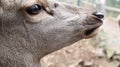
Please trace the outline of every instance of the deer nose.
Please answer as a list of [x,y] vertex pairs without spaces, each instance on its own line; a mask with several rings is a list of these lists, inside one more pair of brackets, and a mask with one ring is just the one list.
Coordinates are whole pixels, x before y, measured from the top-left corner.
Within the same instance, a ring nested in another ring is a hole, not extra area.
[[100,12],[97,12],[93,13],[93,15],[101,19],[105,18],[104,17],[104,14]]

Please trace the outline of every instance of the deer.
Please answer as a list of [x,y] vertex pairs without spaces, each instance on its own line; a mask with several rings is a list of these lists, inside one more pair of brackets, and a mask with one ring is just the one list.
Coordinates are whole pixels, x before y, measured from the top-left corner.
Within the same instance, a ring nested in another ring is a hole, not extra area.
[[40,59],[45,56],[64,47],[68,46],[82,39],[85,39],[90,38],[96,35],[97,35],[99,27],[103,24],[102,18],[103,20],[104,16],[105,15],[93,9],[89,9],[71,5],[69,4],[61,3],[56,1],[50,0],[0,0],[0,67],[41,67]]

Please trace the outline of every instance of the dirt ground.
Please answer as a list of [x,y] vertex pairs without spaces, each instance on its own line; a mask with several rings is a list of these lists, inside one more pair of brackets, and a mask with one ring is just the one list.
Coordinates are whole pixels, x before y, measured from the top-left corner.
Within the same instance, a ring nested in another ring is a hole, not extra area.
[[[112,59],[115,52],[118,52],[119,55],[120,49],[120,41],[119,43],[120,39],[119,35],[120,33],[120,29],[116,20],[117,19],[115,19],[108,18],[104,20],[104,23],[102,27],[101,28],[104,33],[105,33],[104,35],[98,34],[99,35],[92,39],[83,40],[79,41],[76,43],[70,46],[64,48],[45,57],[41,60],[42,64],[42,67],[119,67],[119,61],[118,61],[119,59],[116,60]],[[118,55],[117,58],[120,58]],[[99,46],[102,45],[103,47]],[[96,44],[98,45],[93,45]],[[106,54],[105,52],[106,49]]]

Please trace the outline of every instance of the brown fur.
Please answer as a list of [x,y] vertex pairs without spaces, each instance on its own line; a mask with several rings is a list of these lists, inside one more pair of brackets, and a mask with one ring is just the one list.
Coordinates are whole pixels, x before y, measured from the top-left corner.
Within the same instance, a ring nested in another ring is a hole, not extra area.
[[[74,43],[79,40],[82,39],[91,37],[95,35],[96,34],[95,31],[92,31],[91,33],[87,30],[91,30],[100,26],[101,26],[102,22],[100,19],[95,16],[91,15],[93,14],[93,11],[87,9],[81,8],[75,6],[67,5],[69,4],[64,4],[50,0],[0,0],[0,67],[40,67],[40,59],[44,56],[52,52],[57,50]],[[43,6],[44,9],[40,11],[37,15],[31,15],[26,12],[25,9],[35,4],[38,4],[42,6]]]

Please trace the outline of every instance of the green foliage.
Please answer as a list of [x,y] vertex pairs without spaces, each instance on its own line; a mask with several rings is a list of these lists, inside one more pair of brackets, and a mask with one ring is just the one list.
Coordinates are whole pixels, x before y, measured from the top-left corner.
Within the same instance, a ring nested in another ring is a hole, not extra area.
[[111,7],[120,8],[120,0],[106,0],[106,5]]

